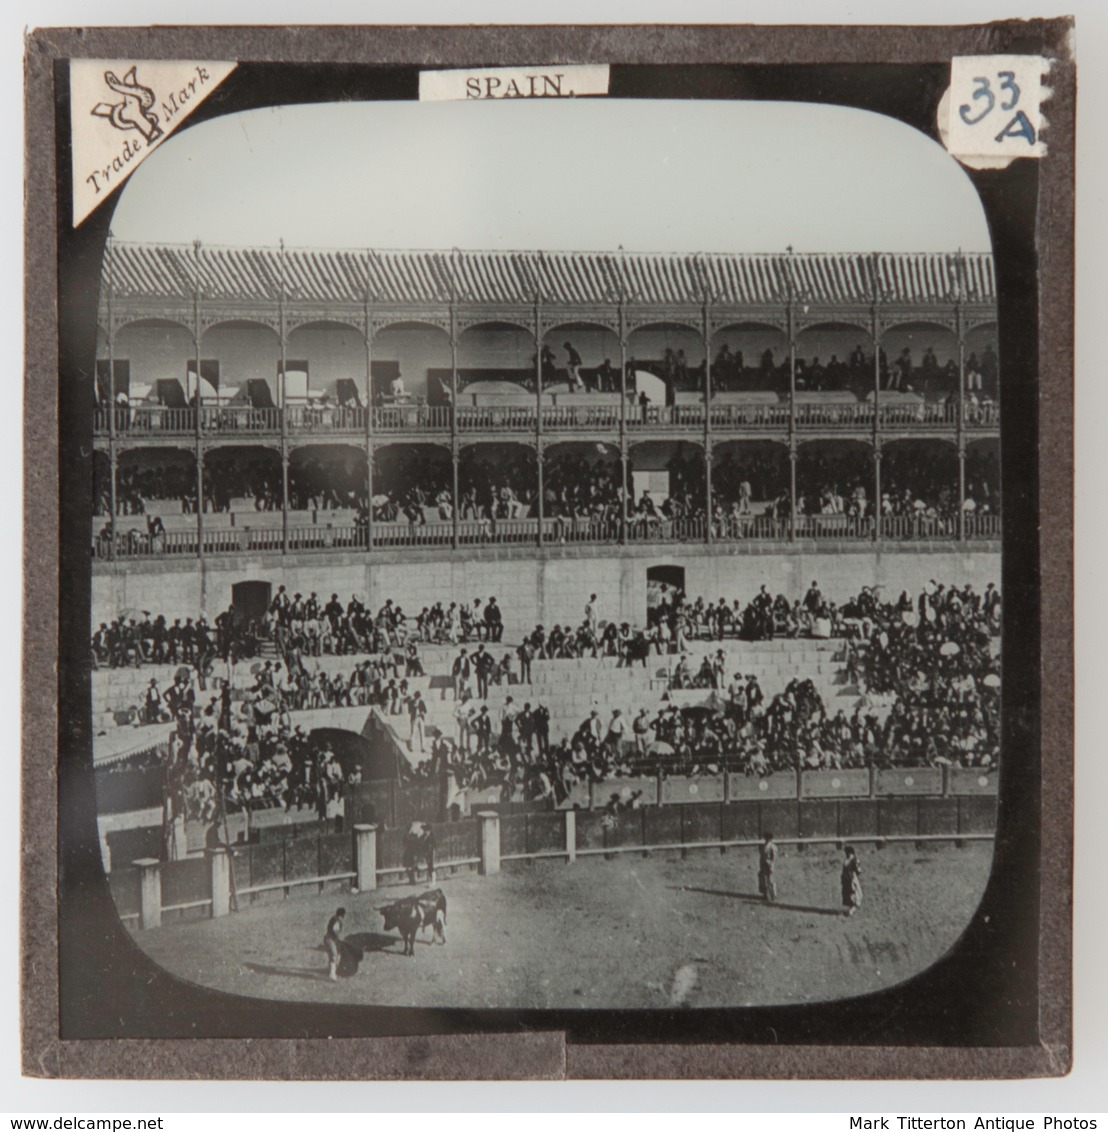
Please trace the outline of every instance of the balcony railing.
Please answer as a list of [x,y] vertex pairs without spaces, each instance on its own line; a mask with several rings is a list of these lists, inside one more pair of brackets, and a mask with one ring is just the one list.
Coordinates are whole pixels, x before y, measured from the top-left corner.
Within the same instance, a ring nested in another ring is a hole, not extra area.
[[873,539],[873,519],[841,514],[836,515],[818,515],[796,516],[796,538],[822,542],[854,542]]
[[535,409],[530,406],[459,406],[457,413],[457,427],[459,432],[490,432],[509,433],[532,432],[535,427]]
[[970,429],[995,429],[999,427],[1000,421],[1000,407],[998,402],[990,400],[974,403],[968,403],[964,405],[964,422],[966,427]]
[[194,434],[196,429],[196,419],[195,410],[190,408],[167,408],[159,406],[136,406],[95,410],[94,429],[97,434],[107,434],[111,428],[110,417],[114,416],[114,428],[118,435],[167,435]]
[[618,405],[605,404],[596,406],[556,406],[543,408],[542,417],[543,430],[550,431],[594,430],[608,432],[619,430],[620,412]]
[[1002,534],[1001,519],[999,515],[993,514],[986,514],[966,513],[964,517],[965,537],[969,539],[999,539]]
[[647,432],[676,428],[689,427],[704,428],[704,404],[666,406],[660,405],[635,406],[633,411],[629,406],[627,417],[627,431],[635,433]]
[[713,404],[710,408],[711,429],[719,431],[738,430],[787,430],[789,422],[789,408],[788,403],[739,403]]
[[627,543],[684,542],[704,542],[706,533],[706,526],[703,518],[669,520],[662,518],[646,518],[637,516],[627,521]]
[[364,434],[366,427],[366,416],[367,412],[366,408],[342,406],[322,408],[304,407],[288,408],[288,432],[293,433],[351,433],[359,435]]
[[[366,408],[289,406],[286,429],[291,436],[364,435],[368,411],[373,432],[390,435],[426,432],[450,433],[453,422],[450,405],[409,404]],[[114,413],[114,430],[120,437],[174,437],[196,433],[196,409],[139,405],[127,408],[94,410],[94,433],[101,437],[110,432],[109,416]],[[787,432],[790,424],[789,402],[713,402],[708,409],[710,430],[717,433],[760,431]],[[875,427],[873,402],[804,402],[795,405],[795,427],[799,431],[869,432]],[[203,406],[199,414],[202,432],[216,436],[282,433],[282,409],[244,406]],[[535,405],[458,406],[456,427],[459,433],[521,434],[536,431]],[[879,428],[890,431],[956,428],[957,402],[948,400],[879,403]],[[619,431],[620,406],[611,403],[542,406],[542,430],[549,433],[581,431],[609,434]],[[629,434],[639,435],[683,429],[703,431],[706,411],[702,403],[671,405],[628,406],[625,425]],[[966,402],[962,421],[967,430],[996,430],[999,426],[999,404],[994,401]]]
[[[364,525],[333,525],[296,523],[285,532],[279,527],[239,527],[204,529],[202,553],[206,556],[267,553],[296,553],[368,550],[368,531]],[[451,522],[436,521],[427,523],[379,522],[372,525],[372,552],[398,549],[452,549],[455,531]],[[537,546],[540,523],[536,518],[459,521],[457,537],[459,547]],[[114,557],[118,560],[179,558],[198,555],[197,531],[173,531],[152,537],[140,530],[117,531]],[[795,539],[830,544],[856,544],[874,541],[874,519],[838,515],[816,515],[796,518]],[[704,543],[707,535],[704,516],[678,520],[634,516],[627,519],[624,538],[628,544]],[[543,520],[543,542],[549,546],[619,544],[620,524],[612,519],[547,518]],[[761,515],[730,517],[713,521],[712,540],[722,543],[787,543],[791,535],[789,519]],[[886,542],[955,541],[959,536],[958,520],[950,517],[885,516],[881,524],[881,540]],[[999,540],[1002,530],[999,515],[966,513],[963,526],[965,540]],[[105,531],[92,542],[93,558],[103,561],[112,558],[111,538]]]
[[443,430],[448,432],[451,426],[449,406],[438,405],[434,406],[413,404],[401,405],[378,406],[372,409],[372,427],[375,432],[392,433],[411,431]]
[[234,433],[281,433],[281,410],[275,408],[231,407],[218,407],[203,408],[201,412],[201,424],[204,431],[217,434]]

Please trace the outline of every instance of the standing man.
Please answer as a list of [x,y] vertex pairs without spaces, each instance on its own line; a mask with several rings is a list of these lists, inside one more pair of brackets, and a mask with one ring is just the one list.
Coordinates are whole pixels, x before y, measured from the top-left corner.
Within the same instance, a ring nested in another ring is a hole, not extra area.
[[583,388],[583,382],[580,376],[579,371],[582,361],[581,356],[568,340],[562,344],[567,353],[567,359],[566,368],[570,391],[577,392]]
[[645,756],[648,751],[651,724],[647,708],[643,707],[633,722],[632,727],[635,743],[636,753],[641,756]]
[[621,709],[615,709],[609,723],[606,738],[606,743],[613,758],[618,758],[622,751],[622,747],[627,733],[627,723],[622,714]]
[[860,879],[860,868],[853,846],[847,845],[844,850],[844,860],[841,872],[841,897],[845,915],[849,917],[855,915],[862,902],[862,889]]
[[536,705],[532,713],[532,725],[539,754],[545,758],[549,753],[549,734],[550,714],[548,709],[540,703]]
[[531,664],[534,654],[534,648],[529,638],[525,638],[518,648],[517,652],[520,664],[520,684],[531,684]]
[[324,945],[328,958],[328,977],[330,981],[337,981],[337,972],[341,951],[341,938],[346,912],[345,907],[339,907],[328,922],[324,941]]
[[471,728],[477,739],[477,753],[487,755],[491,753],[492,720],[489,715],[487,705],[482,705],[477,716],[471,724]]
[[758,876],[759,892],[767,902],[774,902],[776,898],[775,867],[777,855],[777,848],[774,842],[774,836],[772,832],[766,832],[763,837],[763,844],[760,848],[759,855],[759,872]]
[[599,624],[599,606],[597,594],[593,593],[585,607],[585,616],[588,626],[589,632],[595,642],[599,639],[598,622]]
[[463,692],[468,685],[470,677],[471,667],[470,661],[467,655],[467,650],[463,648],[453,663],[452,671],[455,699],[461,701]]
[[477,684],[477,697],[482,700],[488,700],[489,678],[495,665],[495,661],[491,653],[485,651],[485,646],[480,644],[473,660]]
[[423,754],[424,750],[425,726],[425,720],[427,711],[426,704],[421,697],[421,693],[417,690],[412,695],[408,704],[410,723],[409,750],[413,753]]

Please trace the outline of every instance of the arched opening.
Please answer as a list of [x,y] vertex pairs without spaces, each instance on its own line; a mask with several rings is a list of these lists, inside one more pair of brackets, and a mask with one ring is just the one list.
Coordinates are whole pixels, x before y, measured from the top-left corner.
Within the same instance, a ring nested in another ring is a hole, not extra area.
[[825,538],[833,537],[854,538],[868,537],[872,532],[873,501],[876,491],[876,469],[871,446],[865,442],[848,440],[818,440],[801,444],[798,449],[796,473],[796,524],[798,532],[804,537]]
[[706,470],[703,448],[692,443],[650,441],[631,445],[628,464],[628,484],[629,490],[627,535],[630,541],[660,538],[699,539],[705,536],[706,486]]
[[[533,402],[536,385],[536,354],[533,333],[525,327],[512,323],[489,321],[467,327],[459,337],[457,383],[460,405],[509,404],[530,394]],[[447,371],[432,374],[449,389],[451,372]]]
[[[450,452],[442,446],[431,444],[391,444],[377,447],[374,453],[373,496],[373,516],[376,522],[407,521],[420,525],[449,518],[452,505],[452,477]],[[441,505],[445,505],[445,515],[440,515]]]
[[855,399],[872,391],[874,383],[874,366],[872,338],[869,330],[857,324],[829,321],[805,326],[797,336],[796,387],[807,394],[848,393]]
[[918,320],[892,325],[883,333],[882,342],[889,364],[888,388],[905,392],[914,392],[929,400],[958,392],[958,345],[956,333],[952,328],[930,321]]
[[557,394],[559,403],[574,394],[604,395],[604,399],[617,405],[621,383],[619,370],[620,362],[620,345],[618,335],[609,327],[586,321],[575,321],[558,325],[545,332],[541,352],[543,393]]
[[236,624],[251,621],[261,621],[267,614],[272,597],[272,584],[266,581],[250,580],[232,584],[232,613]]
[[648,568],[646,574],[646,622],[649,628],[665,615],[665,610],[670,606],[677,595],[685,593],[686,579],[685,567],[673,565],[655,565]]
[[713,527],[716,538],[786,537],[790,503],[790,473],[787,447],[780,442],[762,441],[730,441],[714,445],[712,456]]
[[[222,405],[251,406],[258,409],[279,406],[281,395],[279,371],[281,357],[279,337],[273,328],[263,323],[245,320],[229,320],[213,324],[203,331],[201,338],[201,376],[209,385],[213,385],[218,393],[217,402]],[[201,385],[205,405],[210,404],[211,396],[206,385]],[[289,372],[300,370],[291,363],[297,360],[286,352]]]
[[622,470],[617,445],[603,443],[560,443],[547,446],[543,459],[543,512],[546,534],[553,541],[616,541],[620,534],[620,502],[623,497]]
[[1000,533],[1000,523],[1002,511],[1000,446],[997,438],[983,438],[968,442],[965,453],[965,489],[963,507],[967,537],[998,537]]
[[[159,514],[169,527],[180,526],[180,520],[173,517],[195,513],[197,484],[195,454],[187,450],[168,448],[131,448],[120,453],[117,462],[117,477],[116,492],[118,516]],[[195,520],[184,524],[191,527]]]
[[535,450],[529,446],[507,443],[481,443],[468,445],[461,450],[458,471],[460,517],[463,521],[518,520],[537,517],[537,466]]
[[965,336],[966,362],[965,366],[967,395],[972,393],[977,400],[984,402],[996,402],[1000,394],[1000,363],[997,353],[997,323],[987,323],[971,328]]
[[281,526],[283,487],[280,454],[275,450],[259,446],[227,446],[213,449],[205,455],[204,470],[205,512],[248,516],[252,525]]
[[[365,373],[366,355],[364,335],[360,329],[350,324],[333,320],[320,320],[298,325],[288,335],[286,346],[289,379],[288,392],[290,405],[296,403],[302,391],[308,403],[314,405],[346,405],[357,408],[366,405],[366,388]],[[300,382],[294,375],[303,372],[303,390],[299,389]]]
[[380,406],[389,406],[422,403],[444,405],[449,404],[451,377],[451,349],[448,332],[427,322],[406,321],[389,324],[375,333],[372,349],[373,404]]
[[365,512],[367,501],[366,459],[364,450],[344,445],[312,445],[294,449],[290,455],[288,497],[290,510],[330,511],[340,513],[331,517],[338,521],[356,522]]
[[712,396],[723,401],[739,400],[732,395],[743,394],[742,401],[766,399],[774,402],[788,387],[788,340],[784,330],[772,324],[756,322],[737,322],[716,330],[712,336]]
[[934,440],[908,439],[889,442],[883,446],[881,465],[882,494],[881,498],[882,534],[884,538],[953,538],[957,535],[959,503],[959,472],[956,446],[950,442]]
[[[659,322],[635,328],[628,337],[628,374],[644,373],[653,375],[663,383],[665,390],[665,405],[670,406],[703,399],[704,382],[706,367],[703,336],[696,330],[684,324],[669,322]],[[640,392],[640,387],[636,383],[634,392]]]
[[[132,404],[143,402],[155,394],[157,382],[172,382],[183,388],[188,360],[195,356],[195,343],[191,329],[176,321],[158,317],[127,322],[116,330],[112,343],[113,370],[116,376],[116,394],[122,391],[121,386],[125,384],[125,391]],[[102,337],[99,342],[97,367],[98,391],[101,401],[107,392],[107,340]]]

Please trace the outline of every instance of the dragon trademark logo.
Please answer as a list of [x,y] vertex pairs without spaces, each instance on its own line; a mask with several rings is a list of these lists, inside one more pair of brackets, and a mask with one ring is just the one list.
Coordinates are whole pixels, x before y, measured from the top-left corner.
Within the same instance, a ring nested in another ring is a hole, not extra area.
[[136,67],[132,66],[121,79],[111,70],[104,72],[104,82],[113,92],[122,97],[120,102],[99,102],[91,111],[92,115],[108,119],[115,128],[125,131],[136,129],[149,144],[162,137],[163,133],[158,117],[152,110],[155,102],[155,95],[152,89],[139,83],[136,76]]

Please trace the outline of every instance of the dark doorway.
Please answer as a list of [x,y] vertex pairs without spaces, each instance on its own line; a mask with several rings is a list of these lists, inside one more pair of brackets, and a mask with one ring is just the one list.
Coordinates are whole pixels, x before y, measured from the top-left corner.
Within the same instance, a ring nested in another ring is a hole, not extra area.
[[264,618],[269,609],[272,593],[272,584],[264,581],[248,581],[234,584],[232,588],[232,605],[236,622]]
[[647,573],[647,622],[652,625],[657,617],[660,606],[671,604],[677,591],[685,592],[685,568],[671,565],[659,565],[648,568]]

